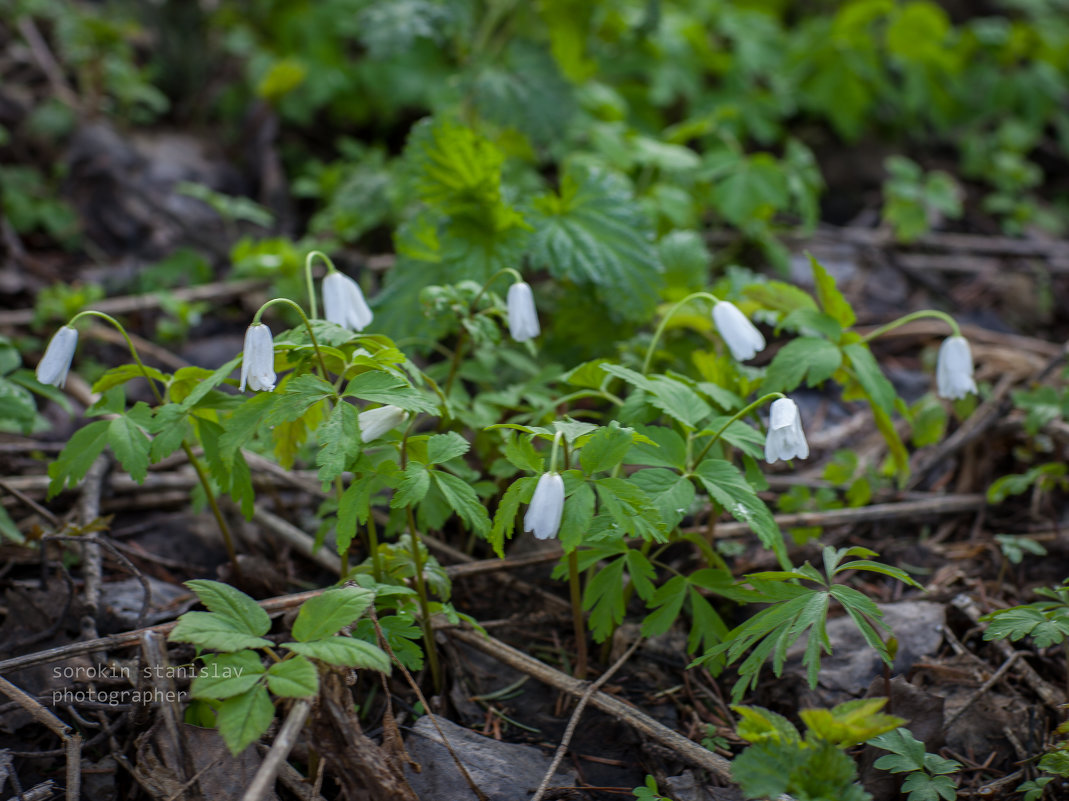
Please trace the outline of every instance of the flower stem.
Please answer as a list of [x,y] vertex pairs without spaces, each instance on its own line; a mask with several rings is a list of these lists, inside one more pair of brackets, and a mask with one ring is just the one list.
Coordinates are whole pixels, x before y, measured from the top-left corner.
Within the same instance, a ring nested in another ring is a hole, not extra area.
[[330,257],[321,251],[313,250],[307,254],[305,262],[305,275],[312,318],[318,318],[318,311],[316,298],[312,276],[312,264],[315,258],[318,257],[323,260],[328,269],[328,273],[338,271]]
[[577,658],[574,675],[578,679],[585,679],[588,659],[587,650],[586,628],[582,610],[582,596],[580,583],[577,551],[573,549],[568,555],[569,581],[574,633],[577,649]]
[[953,336],[961,336],[961,331],[957,322],[948,314],[935,310],[919,310],[905,315],[889,323],[874,330],[862,338],[862,342],[868,342],[880,336],[917,319],[928,317],[939,319],[945,321],[951,329]]
[[[183,438],[181,446],[197,476],[221,534],[236,581],[241,583],[241,574],[231,533],[219,506],[206,471],[187,441]],[[158,404],[164,404],[164,399],[141,359],[135,345],[120,322],[108,314],[94,310],[86,310],[75,315],[67,324],[72,326],[82,316],[94,316],[104,320],[116,328],[127,344],[132,357],[148,384]]]
[[442,688],[442,681],[441,672],[434,640],[429,608],[427,587],[423,573],[424,567],[421,550],[421,540],[415,524],[412,506],[407,506],[406,510],[410,537],[411,554],[413,559],[414,575],[419,601],[424,642],[436,692],[440,692]]
[[644,360],[641,373],[644,375],[648,372],[649,368],[655,348],[663,334],[668,322],[684,305],[695,299],[704,298],[711,300],[714,304],[719,302],[719,298],[708,292],[701,291],[691,294],[675,304],[661,320],[648,347]]
[[271,306],[281,303],[289,306],[296,310],[308,332],[322,372],[322,379],[327,380],[328,372],[326,364],[313,329],[308,318],[300,305],[287,298],[275,298],[266,302],[258,309],[253,318],[252,325],[259,324],[263,313]]
[[382,581],[383,574],[380,554],[378,552],[378,541],[376,524],[371,510],[369,510],[367,526],[368,548],[370,552],[372,560],[372,573],[373,577],[377,583]]
[[711,447],[733,423],[740,419],[762,405],[772,400],[788,397],[781,392],[773,392],[765,395],[752,402],[734,415],[715,432],[700,454],[693,464],[695,466],[701,463],[704,459]]

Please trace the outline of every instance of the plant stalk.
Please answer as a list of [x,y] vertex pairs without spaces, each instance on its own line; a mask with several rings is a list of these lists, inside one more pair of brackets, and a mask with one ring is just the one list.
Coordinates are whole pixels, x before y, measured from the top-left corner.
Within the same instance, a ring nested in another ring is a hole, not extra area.
[[441,692],[442,686],[441,670],[436,649],[430,617],[427,588],[423,572],[424,566],[421,550],[421,540],[416,527],[412,507],[408,506],[406,510],[410,536],[410,542],[415,574],[415,581],[419,600],[424,641],[433,681],[436,692]]
[[581,680],[585,680],[588,663],[586,628],[582,610],[582,596],[580,582],[577,550],[572,550],[568,555],[569,580],[574,632],[577,649],[577,657],[574,676]]

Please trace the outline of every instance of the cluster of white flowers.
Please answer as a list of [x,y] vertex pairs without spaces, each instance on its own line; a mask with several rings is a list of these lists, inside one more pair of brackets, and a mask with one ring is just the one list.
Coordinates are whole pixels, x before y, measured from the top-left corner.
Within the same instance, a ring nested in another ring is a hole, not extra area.
[[[358,284],[351,278],[332,268],[322,283],[325,316],[328,321],[359,332],[372,323],[373,314]],[[797,405],[792,399],[783,397],[772,403],[765,447],[766,462],[808,457],[809,451]],[[240,379],[240,390],[271,392],[276,386],[273,339],[268,326],[256,321],[246,330]],[[973,376],[973,364],[968,340],[955,334],[944,341],[939,351],[936,374],[938,396],[948,399],[959,399],[978,391]],[[540,477],[524,519],[524,529],[540,539],[554,538],[559,531],[563,510],[565,489],[560,473],[551,470]],[[750,359],[766,347],[765,337],[732,302],[716,301],[711,316],[730,353],[738,362]],[[51,339],[35,372],[40,383],[63,387],[70,369],[78,339],[78,330],[65,324]],[[524,342],[539,336],[541,332],[531,287],[525,281],[516,281],[509,288],[506,301],[508,330],[515,341]],[[358,422],[362,441],[370,443],[407,421],[408,413],[392,404],[359,413]]]

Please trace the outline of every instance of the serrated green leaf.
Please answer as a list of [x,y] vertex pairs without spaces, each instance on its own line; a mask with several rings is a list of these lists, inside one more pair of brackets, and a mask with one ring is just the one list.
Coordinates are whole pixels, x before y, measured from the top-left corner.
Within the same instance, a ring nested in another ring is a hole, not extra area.
[[292,658],[272,664],[267,672],[267,682],[268,688],[272,694],[282,697],[303,698],[315,697],[318,693],[319,684],[317,668],[305,656],[298,655]]
[[681,612],[683,603],[688,595],[688,585],[685,576],[674,576],[655,591],[649,601],[649,606],[654,609],[643,621],[641,628],[641,635],[647,637],[663,635],[669,630]]
[[689,428],[696,428],[701,421],[713,411],[692,389],[682,382],[670,377],[660,376],[649,378],[625,367],[606,363],[601,368],[607,372],[623,379],[631,385],[644,390],[650,395],[646,400]]
[[758,536],[764,546],[772,550],[783,565],[789,564],[782,534],[771,513],[742,474],[729,462],[719,459],[706,459],[695,469],[695,474],[708,494],[738,521],[747,523]]
[[647,319],[654,310],[662,280],[662,266],[652,242],[652,230],[623,179],[609,173],[592,170],[570,169],[561,177],[560,192],[535,198],[531,219],[535,229],[530,248],[530,256],[534,267],[548,270],[555,278],[594,287],[614,317],[639,321]]
[[146,478],[149,459],[150,442],[140,428],[125,415],[120,415],[110,421],[108,429],[108,442],[122,466],[138,484]]
[[538,480],[538,477],[523,477],[512,483],[501,498],[494,516],[493,523],[488,540],[496,555],[500,558],[504,558],[503,548],[505,539],[511,539],[515,528],[516,517],[521,503],[530,499]]
[[202,604],[212,612],[228,618],[239,624],[246,633],[259,636],[268,632],[271,625],[269,616],[252,598],[228,584],[211,580],[197,579],[185,582],[185,586],[195,593]]
[[165,385],[169,382],[170,377],[159,370],[145,364],[144,369],[140,366],[135,364],[125,364],[110,369],[93,384],[92,391],[100,395],[115,387],[134,379],[145,378],[146,373],[151,378]]
[[711,200],[724,218],[735,225],[742,227],[757,219],[770,219],[775,212],[786,207],[789,202],[788,187],[784,168],[776,158],[766,153],[758,153],[751,156],[740,158],[725,177],[715,183],[711,195]]
[[629,479],[643,490],[660,512],[665,530],[672,530],[682,521],[694,500],[695,492],[693,485],[688,479],[671,470],[662,468],[653,468],[636,471]]
[[219,732],[231,753],[236,756],[266,732],[274,717],[274,709],[266,687],[259,685],[249,691],[225,700],[220,705],[217,712],[217,725]]
[[487,511],[470,484],[458,477],[444,471],[434,470],[431,475],[436,486],[452,510],[458,514],[469,530],[484,537],[490,532],[490,519]]
[[379,370],[372,370],[357,375],[349,382],[342,396],[355,397],[372,402],[393,405],[410,412],[417,412],[438,415],[438,406],[422,392],[411,386],[402,376]]
[[319,448],[316,460],[319,481],[326,485],[331,482],[345,471],[350,461],[360,453],[362,444],[356,407],[344,401],[337,404],[317,432]]
[[596,572],[591,580],[587,582],[582,601],[583,610],[590,610],[589,625],[595,641],[603,642],[622,621],[624,616],[623,573],[625,558],[621,557],[610,561],[607,565]]
[[246,625],[222,614],[194,611],[180,616],[176,625],[167,638],[173,642],[188,642],[200,648],[226,652],[240,651],[244,649],[269,647],[273,645],[271,641],[248,633]]
[[219,450],[223,459],[229,462],[237,450],[245,445],[265,423],[265,419],[281,396],[273,393],[259,393],[246,400],[228,419],[225,428],[218,441]]
[[513,435],[506,439],[504,451],[505,458],[517,468],[539,474],[544,471],[544,459],[534,448],[533,443],[529,437]]
[[790,392],[800,385],[803,379],[807,377],[807,386],[815,387],[832,376],[842,363],[842,353],[838,347],[827,340],[810,337],[800,337],[793,340],[779,350],[767,370],[761,392]]
[[75,432],[54,462],[49,465],[48,472],[50,478],[48,497],[52,497],[66,487],[72,487],[82,479],[108,442],[110,421],[101,420],[92,422]]
[[598,472],[610,470],[619,464],[630,449],[633,439],[631,429],[621,428],[615,420],[608,426],[600,427],[586,442],[580,451],[580,464],[583,470],[588,476]]
[[271,425],[294,421],[306,413],[311,406],[335,395],[334,389],[332,385],[313,373],[307,373],[286,381],[282,390],[275,393],[275,401],[266,419],[267,423]]
[[456,432],[447,432],[449,433],[432,435],[427,442],[427,458],[428,464],[440,464],[467,453],[470,448],[469,442],[460,434]]
[[351,586],[328,589],[320,595],[307,600],[302,605],[293,626],[292,635],[299,643],[322,639],[335,635],[342,627],[352,624],[368,607],[374,599],[375,595],[373,591]]
[[842,349],[843,353],[849,360],[859,383],[865,394],[873,404],[888,415],[892,414],[896,395],[893,385],[887,380],[867,345],[859,343],[847,344]]
[[[565,553],[569,553],[577,548],[581,544],[591,528],[594,517],[595,503],[595,493],[589,484],[584,482],[580,485],[566,497],[558,538]],[[568,484],[566,474],[565,479]]]
[[856,321],[856,315],[850,305],[837,287],[835,280],[812,255],[808,255],[813,274],[816,290],[817,298],[823,311],[839,322],[844,329],[852,326]]
[[370,669],[389,674],[391,667],[390,660],[387,654],[375,645],[352,637],[337,636],[308,642],[297,642],[283,643],[284,647],[304,656],[317,659],[332,665]]
[[191,684],[190,692],[192,697],[203,699],[225,699],[248,691],[259,681],[265,671],[258,653],[251,650],[244,650],[233,653],[204,656],[204,664]]
[[654,443],[634,442],[625,459],[625,464],[672,468],[678,470],[686,470],[686,442],[674,429],[663,426],[644,426],[636,429]]
[[390,504],[391,508],[402,508],[421,502],[426,495],[430,487],[430,473],[425,465],[417,462],[410,462],[403,472],[404,478],[391,500]]

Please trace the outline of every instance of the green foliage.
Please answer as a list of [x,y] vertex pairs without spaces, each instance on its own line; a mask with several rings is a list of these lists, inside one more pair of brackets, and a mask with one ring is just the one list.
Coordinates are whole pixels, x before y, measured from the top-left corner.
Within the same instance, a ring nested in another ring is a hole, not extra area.
[[738,735],[752,744],[732,761],[732,776],[747,798],[773,799],[785,794],[800,801],[821,801],[834,798],[850,801],[866,801],[872,797],[857,784],[857,769],[844,749],[896,728],[906,721],[880,712],[887,698],[851,700],[830,709],[807,709],[799,713],[807,727],[804,739],[791,723],[780,715],[760,707],[732,706],[741,719],[737,728]]
[[891,225],[897,238],[903,241],[911,241],[928,232],[939,217],[958,218],[963,214],[959,187],[950,175],[942,171],[929,172],[926,176],[916,163],[902,156],[893,156],[888,158],[885,165],[888,173],[888,179],[884,186],[885,200],[883,211],[884,220]]
[[316,696],[319,688],[318,671],[313,659],[331,665],[371,669],[388,673],[391,667],[388,655],[371,642],[337,632],[355,622],[372,603],[375,592],[350,585],[328,590],[302,603],[291,632],[296,641],[281,644],[289,652],[280,659],[272,652],[273,660],[266,669],[258,649],[270,650],[275,645],[264,637],[271,628],[270,618],[254,600],[227,584],[203,579],[185,583],[210,612],[185,612],[169,635],[169,641],[191,643],[198,648],[225,652],[206,656],[191,686],[191,697],[217,702],[215,724],[231,752],[236,755],[263,735],[276,715],[271,698],[308,698]]
[[957,772],[962,766],[959,762],[925,752],[924,743],[914,738],[908,729],[900,727],[895,730],[870,739],[869,744],[891,753],[877,759],[873,766],[894,773],[903,773],[907,774],[901,790],[907,794],[908,801],[952,801],[957,797],[955,782],[948,774]]
[[633,796],[640,801],[672,801],[661,795],[656,781],[653,776],[647,775],[644,782],[644,785],[633,789]]
[[995,611],[980,618],[989,623],[984,635],[985,640],[1008,638],[1015,642],[1027,636],[1040,648],[1064,642],[1069,635],[1069,579],[1055,588],[1039,588],[1034,591],[1047,600]]

